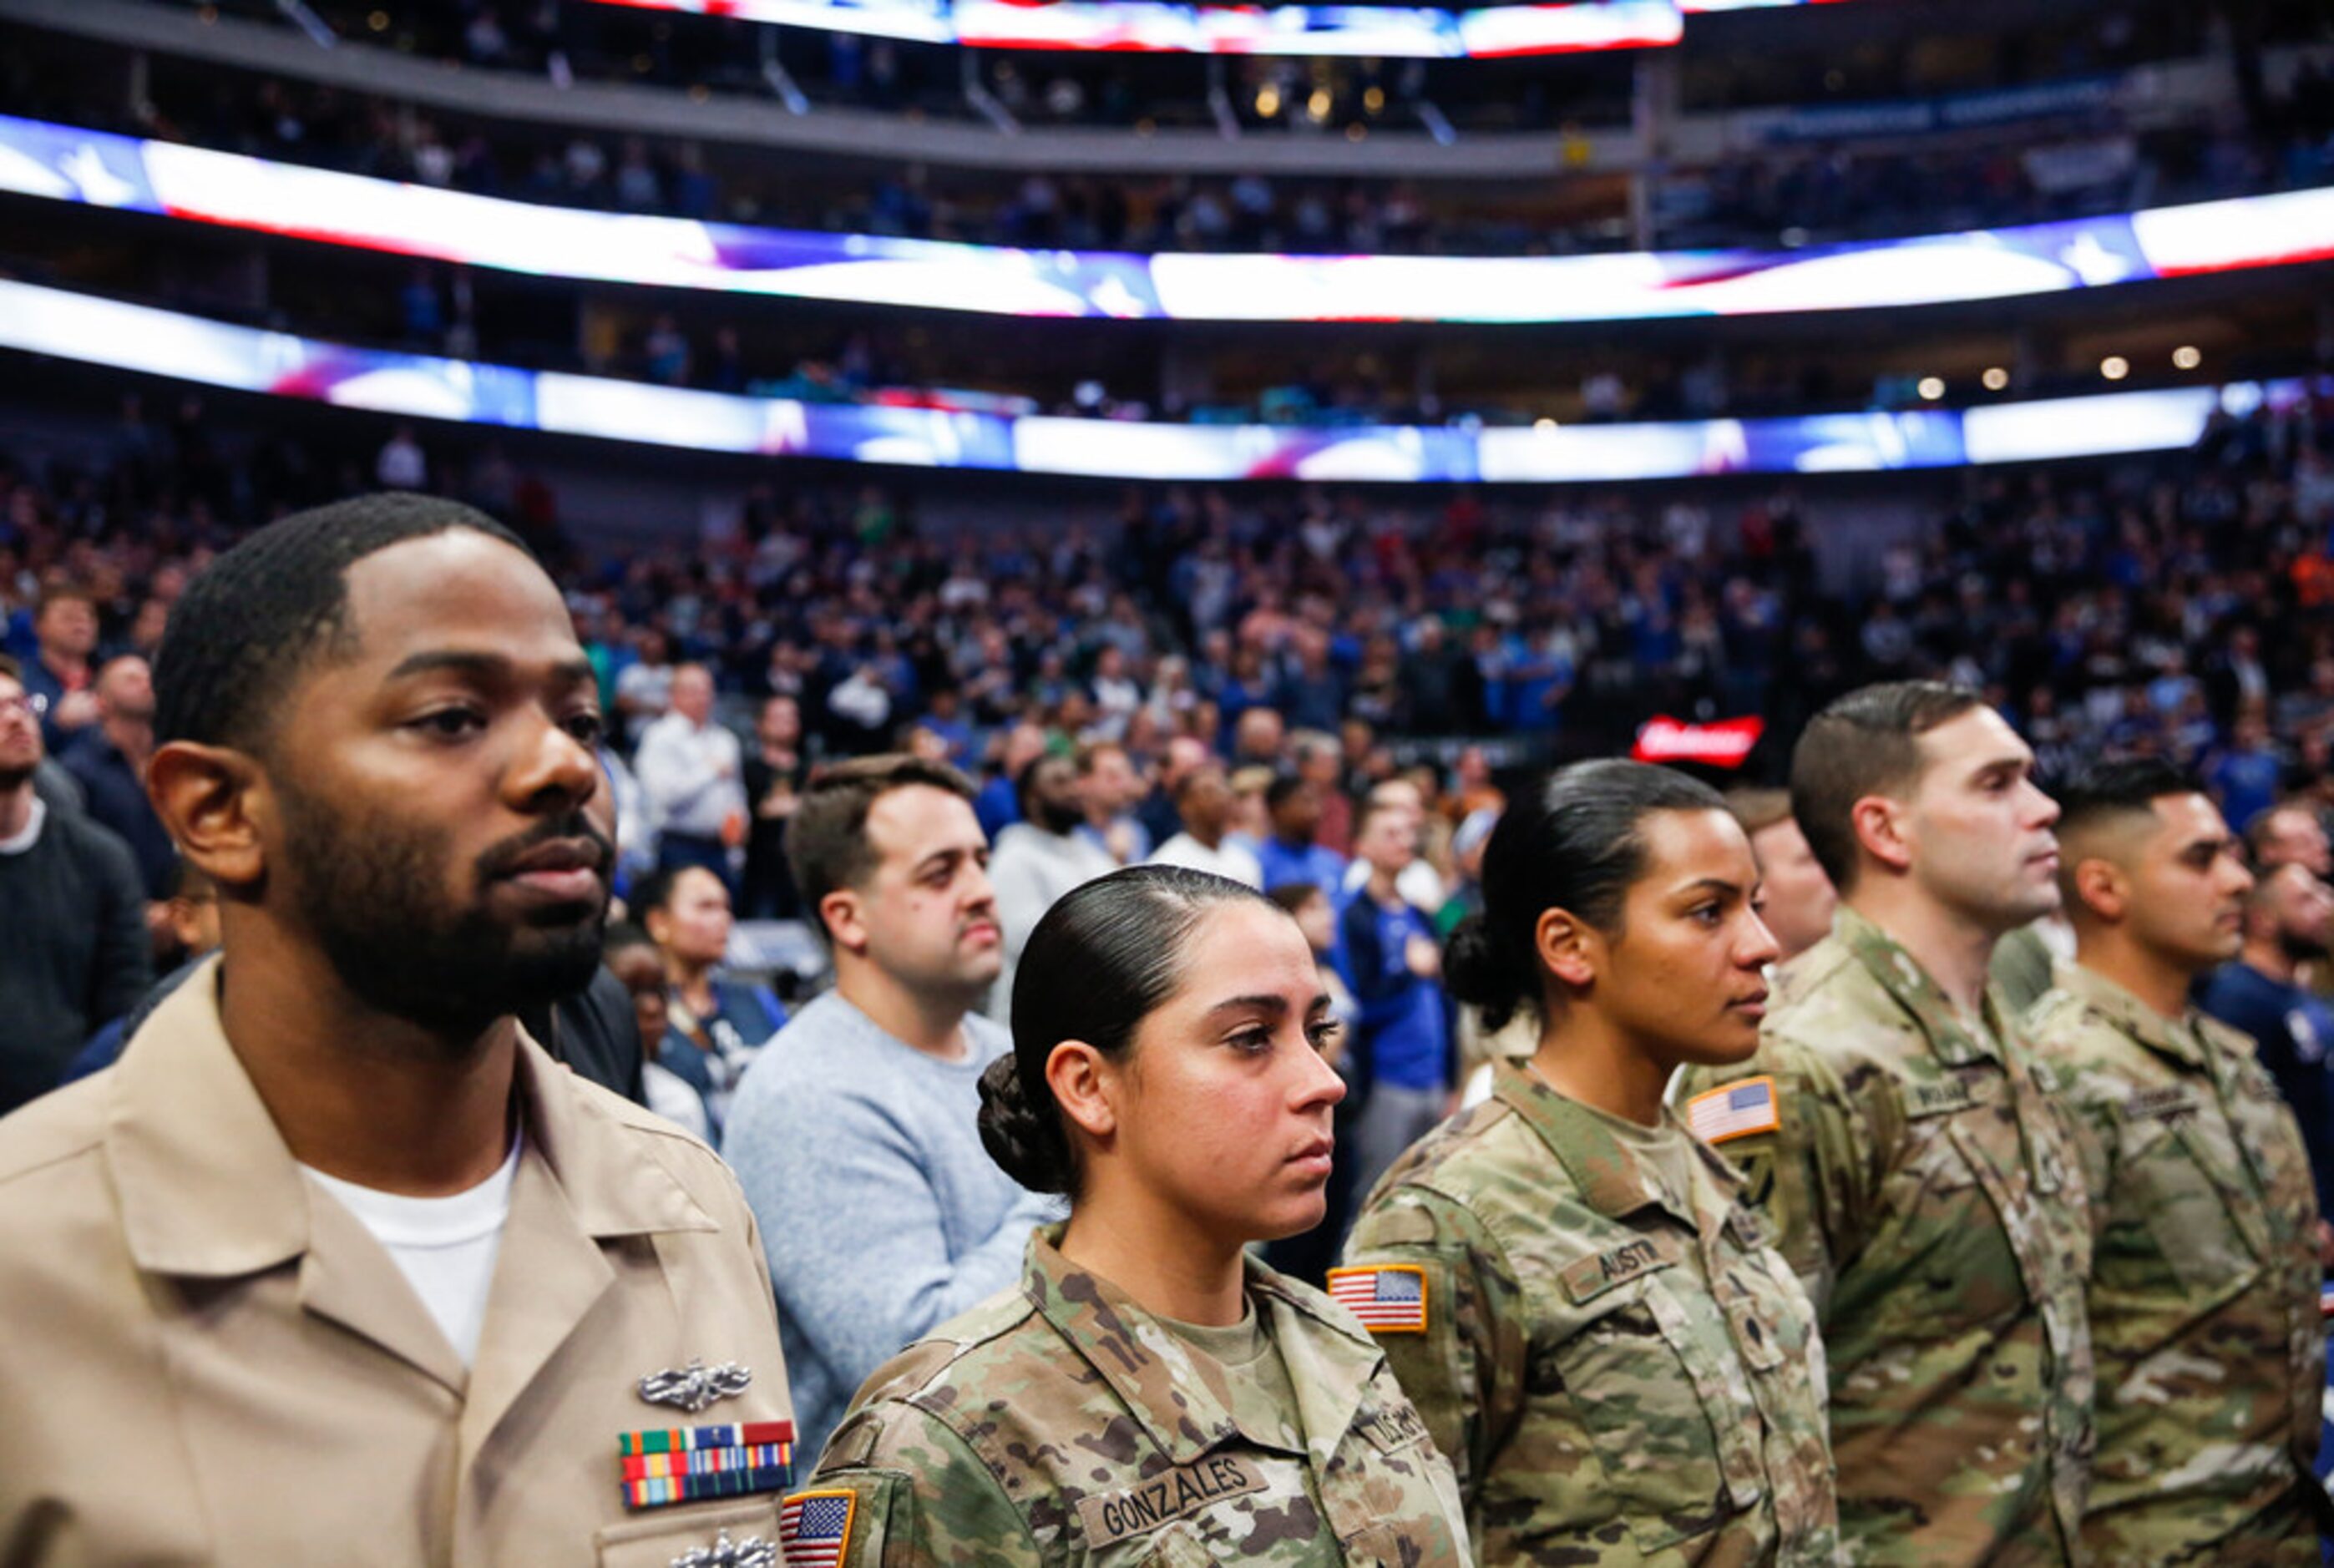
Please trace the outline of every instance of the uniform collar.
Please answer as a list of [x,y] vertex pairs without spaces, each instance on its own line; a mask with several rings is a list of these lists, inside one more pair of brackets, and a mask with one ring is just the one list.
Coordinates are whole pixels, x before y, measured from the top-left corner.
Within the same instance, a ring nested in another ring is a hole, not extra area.
[[[1621,1219],[1647,1207],[1656,1207],[1701,1233],[1715,1229],[1725,1218],[1722,1209],[1714,1216],[1697,1212],[1695,1193],[1670,1195],[1667,1185],[1614,1135],[1600,1116],[1563,1095],[1514,1059],[1502,1059],[1494,1068],[1493,1095],[1519,1117],[1542,1140],[1569,1177],[1572,1187],[1590,1207],[1609,1218]],[[1673,1112],[1664,1107],[1664,1128],[1677,1129]]]
[[1843,903],[1836,912],[1833,937],[1853,956],[1922,1030],[1939,1060],[1956,1067],[2004,1060],[1999,1040],[2004,1032],[2005,1011],[1989,986],[1983,1002],[1985,1031],[1972,1032],[1924,967],[1910,953],[1871,921]]
[[[1032,1304],[1105,1382],[1154,1444],[1177,1465],[1188,1464],[1239,1434],[1222,1369],[1208,1358],[1192,1354],[1179,1336],[1112,1283],[1069,1263],[1057,1249],[1066,1226],[1058,1222],[1034,1232],[1026,1255],[1023,1288]],[[1357,1411],[1364,1390],[1384,1356],[1374,1343],[1324,1312],[1318,1303],[1250,1257],[1244,1263],[1247,1292],[1261,1312],[1269,1312],[1275,1352],[1281,1355],[1295,1390],[1309,1457],[1316,1467],[1326,1467]]]
[[2207,1067],[2204,1044],[2195,1026],[2199,1016],[2192,1006],[2177,1020],[2165,1018],[2124,987],[2090,968],[2061,959],[2053,965],[2053,983],[2121,1032],[2150,1050],[2194,1070]]
[[[309,1185],[223,1031],[218,1010],[220,960],[215,957],[195,971],[150,1016],[113,1068],[105,1149],[121,1205],[125,1237],[135,1263],[149,1273],[229,1278],[269,1269],[310,1251],[312,1227]],[[522,1033],[516,1079],[526,1133],[523,1166],[539,1160],[581,1233],[596,1237],[719,1227],[672,1176],[620,1134],[615,1111],[589,1099],[575,1080]]]
[[2259,1052],[2253,1038],[2201,1012],[2191,1003],[2177,1020],[2165,1019],[2124,988],[2081,966],[2061,960],[2054,966],[2054,983],[2146,1047],[2192,1068],[2214,1071],[2215,1058],[2254,1059]]

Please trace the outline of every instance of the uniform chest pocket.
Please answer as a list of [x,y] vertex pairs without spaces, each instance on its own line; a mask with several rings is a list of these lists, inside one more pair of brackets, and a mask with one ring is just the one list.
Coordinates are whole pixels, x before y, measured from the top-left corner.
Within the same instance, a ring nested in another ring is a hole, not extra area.
[[2186,1113],[2169,1117],[2127,1116],[2117,1128],[2117,1162],[2107,1224],[2098,1246],[2097,1289],[2137,1296],[2180,1293],[2203,1307],[2233,1298],[2253,1284],[2262,1261],[2245,1236],[2245,1220],[2258,1221],[2258,1213],[2238,1216],[2224,1184],[2241,1179],[2241,1152],[2216,1129]]
[[2019,1259],[2011,1244],[1996,1191],[2001,1169],[2016,1173],[2021,1157],[2018,1129],[1987,1106],[1976,1110],[1918,1120],[1910,1126],[1908,1149],[1886,1189],[1886,1227],[1869,1246],[1870,1266],[1855,1272],[1876,1285],[1869,1300],[1855,1294],[1852,1284],[1842,1289],[1832,1304],[1835,1316],[1872,1323],[1874,1337],[1886,1342],[1927,1342],[1964,1333],[1972,1325],[2001,1322],[2025,1310],[2027,1295]]
[[1608,1482],[1611,1492],[1642,1553],[1655,1554],[1714,1528],[1731,1512],[1716,1435],[1693,1367],[1683,1325],[1651,1294],[1661,1286],[1651,1283],[1635,1288],[1558,1345],[1545,1362],[1562,1389],[1534,1390],[1535,1398],[1565,1398]]

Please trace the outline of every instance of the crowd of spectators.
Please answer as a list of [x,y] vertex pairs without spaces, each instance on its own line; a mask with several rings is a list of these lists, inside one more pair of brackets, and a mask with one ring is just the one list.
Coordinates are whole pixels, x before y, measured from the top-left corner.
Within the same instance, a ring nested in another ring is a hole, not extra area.
[[[1465,896],[1465,826],[1492,790],[1490,757],[1535,761],[1623,751],[1647,716],[1763,717],[1779,741],[1829,696],[1871,679],[1936,673],[1981,688],[2029,735],[2048,771],[2101,755],[2158,755],[2202,772],[2239,825],[2297,790],[2334,798],[2334,398],[2218,423],[2192,453],[2112,468],[1972,473],[1959,504],[1889,547],[1844,592],[1788,491],[1726,503],[1634,491],[1395,499],[1360,491],[1130,490],[1118,516],[955,531],[920,524],[912,490],[771,487],[752,495],[731,537],[603,554],[562,542],[549,488],[489,448],[465,466],[400,456],[424,480],[506,516],[555,562],[606,693],[627,867],[670,969],[690,973],[695,1027],[725,1042],[703,1086],[717,1127],[743,1053],[785,1019],[774,998],[722,996],[702,983],[732,916],[802,917],[785,859],[786,820],[821,769],[842,758],[899,747],[984,780],[978,813],[996,848],[1007,960],[1058,883],[1156,853],[1280,884],[1391,887],[1405,855],[1423,857],[1403,901],[1437,917]],[[246,448],[190,399],[159,419],[130,404],[107,463],[14,462],[0,471],[0,616],[47,755],[39,795],[124,846],[118,871],[145,910],[141,967],[170,961],[171,861],[124,787],[151,732],[147,660],[186,573],[250,522],[380,479],[283,437]],[[1383,955],[1397,980],[1414,934],[1394,919],[1337,938]],[[1415,844],[1369,846],[1374,806],[1402,804]],[[1384,979],[1353,976],[1364,1007]]]

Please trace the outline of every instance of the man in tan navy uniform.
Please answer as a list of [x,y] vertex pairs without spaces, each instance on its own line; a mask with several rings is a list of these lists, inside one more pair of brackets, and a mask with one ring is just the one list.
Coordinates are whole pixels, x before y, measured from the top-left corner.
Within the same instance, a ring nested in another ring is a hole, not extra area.
[[188,859],[221,888],[224,955],[189,978],[130,1040],[119,1065],[0,1121],[0,1563],[666,1564],[691,1551],[774,1554],[792,1426],[774,1309],[753,1222],[732,1178],[703,1145],[558,1065],[518,1029],[514,1012],[581,987],[596,965],[612,860],[594,682],[557,589],[513,537],[484,516],[440,501],[386,495],[342,504],[274,524],[212,564],[178,603],[160,652],[151,796]]

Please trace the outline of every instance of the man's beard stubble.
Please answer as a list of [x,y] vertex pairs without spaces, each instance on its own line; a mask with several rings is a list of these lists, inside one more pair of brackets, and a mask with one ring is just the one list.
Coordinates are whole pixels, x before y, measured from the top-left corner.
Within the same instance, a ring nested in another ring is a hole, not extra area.
[[600,961],[606,915],[605,896],[588,915],[543,926],[497,920],[484,905],[485,890],[517,858],[548,839],[587,838],[602,846],[603,870],[613,862],[612,845],[579,813],[545,822],[483,852],[471,872],[477,902],[455,910],[434,899],[448,861],[442,832],[392,819],[355,822],[280,782],[294,903],[344,985],[369,1006],[466,1044],[497,1018],[563,999],[587,986]]

